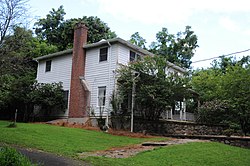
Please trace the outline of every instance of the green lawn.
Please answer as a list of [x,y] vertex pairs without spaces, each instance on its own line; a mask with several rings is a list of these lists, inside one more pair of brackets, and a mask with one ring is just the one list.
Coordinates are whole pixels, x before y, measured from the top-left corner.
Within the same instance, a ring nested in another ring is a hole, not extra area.
[[176,145],[167,147],[163,147],[155,150],[141,153],[133,157],[122,159],[115,159],[100,157],[88,157],[85,161],[90,161],[93,165],[102,166],[126,166],[130,165],[137,166],[181,166],[238,166],[250,166],[250,150],[226,145],[212,142],[196,143],[189,143],[181,145]]
[[[5,127],[10,123],[5,121],[0,121],[0,143],[14,144],[21,146],[39,149],[45,151],[63,155],[75,157],[78,152],[94,151],[99,150],[104,150],[113,147],[123,146],[131,144],[137,144],[148,140],[150,139],[132,138],[127,137],[110,135],[106,133],[73,128],[60,127],[42,124],[32,124],[18,123],[16,128],[9,128]],[[216,165],[224,165],[228,166],[233,165],[239,166],[250,165],[250,150],[212,142],[208,142],[204,143],[190,143],[181,145],[177,145],[159,148],[151,151],[143,152],[133,157],[122,159],[115,159],[100,157],[90,157],[83,159],[95,165],[105,166],[117,166],[122,165],[126,166],[131,165],[139,166],[156,165],[172,165],[176,166],[181,165],[196,165],[194,166],[209,165],[213,166]],[[166,138],[155,138],[153,139],[161,140]]]
[[[68,128],[42,124],[38,124],[18,123],[16,128],[10,128],[6,127],[11,122],[0,121],[0,142],[9,144],[13,144],[21,146],[34,148],[49,152],[70,156],[76,156],[76,153],[89,151],[104,150],[113,147],[123,146],[133,144],[137,144],[145,141],[150,139],[132,138],[121,136],[114,136],[106,133],[74,128]],[[164,139],[162,138],[153,138],[156,139]]]

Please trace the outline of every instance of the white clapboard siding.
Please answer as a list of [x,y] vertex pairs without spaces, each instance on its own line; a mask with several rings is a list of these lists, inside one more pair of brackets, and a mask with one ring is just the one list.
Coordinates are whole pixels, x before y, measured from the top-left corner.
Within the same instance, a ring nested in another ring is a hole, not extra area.
[[118,46],[118,63],[120,64],[127,65],[129,61],[129,59],[130,49],[127,47],[120,44]]
[[115,70],[117,66],[117,52],[118,46],[117,44],[113,44],[112,46],[108,48],[108,56],[107,61],[99,62],[99,49],[101,48],[93,48],[86,51],[86,53],[85,78],[91,88],[91,96],[90,103],[91,109],[94,109],[97,116],[99,116],[98,97],[98,87],[105,86],[106,86],[106,94],[105,109],[105,113],[102,115],[106,115],[107,110],[111,111],[109,110],[111,109],[110,102],[110,98],[112,94],[114,88],[115,80]]
[[[52,59],[43,60],[39,61],[39,63],[37,75],[37,81],[40,83],[45,83],[62,82],[63,84],[63,89],[65,90],[69,90],[70,88],[71,73],[72,61],[72,55],[62,55],[64,56],[59,56],[55,57]],[[48,60],[52,60],[51,65],[51,71],[47,72],[45,72],[46,61]]]
[[[86,49],[85,79],[89,85],[90,89],[90,107],[95,110],[95,115],[99,117],[98,96],[98,87],[106,86],[106,100],[105,105],[104,112],[103,116],[106,116],[107,111],[111,111],[112,108],[110,104],[110,99],[115,88],[116,84],[116,72],[117,68],[121,65],[128,65],[130,58],[130,50],[135,52],[144,57],[144,54],[118,42],[110,45],[112,46],[108,46],[108,61],[99,62],[99,51],[101,47],[91,47]],[[37,73],[37,81],[41,83],[45,83],[62,82],[64,90],[70,90],[70,82],[71,78],[72,56],[71,54],[67,55],[63,55],[51,58],[47,60],[52,60],[51,67],[51,72],[45,72],[45,68],[46,60],[41,60],[39,61]],[[169,66],[166,70],[167,74],[176,72],[180,72]],[[68,109],[66,112],[59,115],[61,116],[68,116]],[[70,91],[69,92],[70,97]]]
[[[70,54],[68,55],[64,55],[51,58],[53,59],[48,59],[39,61],[37,73],[37,81],[40,83],[45,83],[62,82],[63,84],[63,89],[66,90],[70,90],[71,71],[72,63],[72,55]],[[47,72],[45,72],[46,61],[48,60],[52,60],[51,65],[51,71]],[[58,116],[68,116],[68,108],[65,112],[61,112]]]

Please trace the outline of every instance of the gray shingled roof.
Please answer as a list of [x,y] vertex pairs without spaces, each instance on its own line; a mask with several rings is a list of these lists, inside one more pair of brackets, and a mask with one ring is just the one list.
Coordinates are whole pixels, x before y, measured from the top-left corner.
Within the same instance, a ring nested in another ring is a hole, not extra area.
[[[94,43],[83,46],[83,48],[88,49],[89,49],[106,45],[109,45],[115,43],[120,43],[140,53],[151,56],[154,56],[154,54],[150,52],[135,45],[134,45],[127,41],[120,38],[112,38],[114,39],[102,40],[99,42]],[[50,54],[33,59],[37,61],[42,60],[49,59],[55,57],[63,55],[65,55],[73,53],[73,49],[69,49],[67,50],[58,52],[51,54]],[[167,63],[168,66],[173,68],[181,72],[185,73],[186,71],[186,70],[170,62]]]
[[55,57],[69,54],[73,53],[73,49],[69,49],[62,51],[50,54],[46,55],[36,58],[34,58],[34,60],[39,61],[40,60],[49,59]]
[[114,39],[102,40],[99,42],[91,44],[88,44],[82,47],[87,49],[89,48],[93,48],[98,47],[104,45],[108,45],[108,43],[112,44],[113,43],[120,43],[130,48],[139,52],[139,53],[143,53],[143,54],[152,56],[155,55],[150,52],[135,45],[134,45],[127,41],[123,39],[119,38],[112,38]]

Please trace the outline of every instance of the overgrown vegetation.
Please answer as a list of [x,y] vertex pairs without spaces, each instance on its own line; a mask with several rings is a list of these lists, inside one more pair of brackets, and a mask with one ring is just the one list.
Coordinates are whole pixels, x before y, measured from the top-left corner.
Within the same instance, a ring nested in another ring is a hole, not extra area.
[[[145,119],[153,120],[157,120],[160,116],[163,111],[166,111],[167,107],[169,106],[174,108],[175,104],[175,101],[182,101],[184,97],[188,97],[186,82],[187,84],[187,79],[178,75],[177,73],[166,72],[169,67],[165,58],[161,56],[156,56],[152,57],[148,56],[143,58],[143,60],[131,63],[127,66],[122,66],[118,71],[119,75],[118,80],[118,88],[117,93],[113,99],[117,103],[116,105],[112,104],[114,109],[114,114],[127,115],[131,112],[132,96],[134,96],[134,108],[136,116],[139,116]],[[120,109],[117,105],[121,105]],[[134,94],[131,93],[134,91]]]
[[[14,115],[16,110],[18,110],[17,115],[17,120],[26,122],[29,121],[33,121],[37,116],[46,117],[50,115],[54,111],[65,111],[65,103],[63,91],[61,83],[55,83],[49,84],[37,83],[33,80],[29,80],[32,82],[28,82],[23,77],[22,80],[16,80],[13,82],[9,82],[9,84],[5,86],[6,80],[3,80],[3,84],[0,90],[0,100],[1,116],[7,119],[14,119]],[[33,112],[34,106],[38,108],[37,112]],[[7,86],[11,87],[8,89],[4,88]]]
[[24,156],[20,153],[15,150],[15,149],[8,147],[0,147],[0,165],[3,166],[18,166],[16,165],[21,166],[35,166],[35,164],[32,164],[29,160],[29,159]]
[[247,56],[238,61],[228,58],[223,57],[218,61],[214,61],[211,68],[199,70],[195,71],[192,77],[192,85],[195,90],[199,92],[202,105],[198,113],[200,117],[199,116],[199,121],[209,123],[218,123],[229,124],[231,128],[236,131],[240,129],[245,135],[250,132],[250,90],[249,86],[250,76],[250,57]]

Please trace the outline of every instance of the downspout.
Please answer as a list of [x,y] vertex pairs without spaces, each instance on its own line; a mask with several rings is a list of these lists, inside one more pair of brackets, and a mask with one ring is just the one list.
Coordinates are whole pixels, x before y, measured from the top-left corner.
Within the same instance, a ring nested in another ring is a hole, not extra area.
[[[111,57],[112,53],[110,52],[112,52],[112,48],[110,43],[108,40],[107,43],[109,46],[109,60],[108,75],[108,79],[109,77],[108,82],[108,86],[107,90],[108,88],[108,93],[107,93],[110,100],[110,85],[111,77],[110,79],[111,73],[110,75],[111,70],[110,72],[111,66]],[[109,100],[106,101],[109,101],[108,104],[108,106],[106,110],[107,110],[106,122],[105,126],[106,125],[108,129],[109,117],[109,112],[110,106],[110,102]]]

